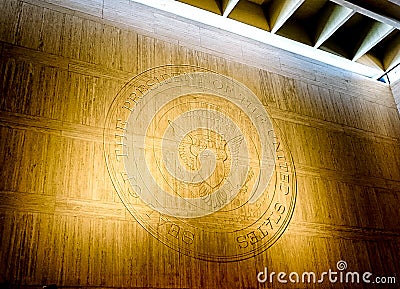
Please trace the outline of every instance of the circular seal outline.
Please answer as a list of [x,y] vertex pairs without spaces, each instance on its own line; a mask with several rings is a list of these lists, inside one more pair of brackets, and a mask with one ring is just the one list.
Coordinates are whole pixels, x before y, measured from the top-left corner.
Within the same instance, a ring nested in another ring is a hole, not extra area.
[[[104,132],[104,154],[108,170],[113,184],[120,198],[128,210],[139,223],[144,228],[153,236],[167,246],[186,255],[196,258],[209,261],[226,262],[237,261],[251,258],[264,251],[274,244],[280,237],[286,229],[293,214],[297,192],[297,186],[295,170],[292,156],[287,148],[287,141],[277,125],[276,121],[269,117],[273,125],[273,129],[278,132],[279,138],[277,144],[284,147],[283,153],[285,161],[289,162],[289,172],[288,179],[290,176],[290,206],[285,208],[286,212],[279,228],[268,241],[259,245],[255,246],[250,250],[245,252],[227,256],[211,255],[199,252],[195,250],[188,250],[182,246],[182,242],[172,243],[157,229],[148,225],[149,219],[154,222],[163,218],[159,216],[155,219],[150,217],[154,212],[151,207],[149,210],[141,211],[127,204],[126,199],[127,193],[133,200],[137,200],[139,196],[135,190],[140,188],[133,185],[129,186],[130,180],[130,175],[124,175],[124,171],[120,168],[114,165],[114,162],[124,157],[123,144],[124,135],[123,134],[125,123],[140,98],[144,97],[153,86],[160,85],[164,82],[180,75],[191,72],[208,72],[215,73],[210,70],[196,66],[186,65],[164,65],[149,69],[135,76],[122,88],[114,99],[107,114]],[[246,247],[250,246],[251,241],[256,239],[252,230],[247,236]],[[276,166],[274,174],[275,182],[275,188],[278,184],[279,174],[279,166]],[[236,83],[249,90],[246,86],[236,81]],[[245,243],[238,241],[242,236],[237,236],[237,243]],[[116,115],[116,112],[123,112],[124,115]],[[187,241],[191,241],[190,236],[186,236]],[[132,93],[132,87],[135,87],[136,92]],[[266,216],[261,215],[258,219],[259,220]],[[157,74],[157,69],[162,71]],[[267,111],[266,107],[262,105],[265,110]]]

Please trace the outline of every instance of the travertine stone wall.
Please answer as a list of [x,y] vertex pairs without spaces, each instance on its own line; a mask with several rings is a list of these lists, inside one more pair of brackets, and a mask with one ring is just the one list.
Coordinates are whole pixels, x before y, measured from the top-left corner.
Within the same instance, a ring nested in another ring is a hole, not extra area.
[[[334,270],[339,260],[346,260],[350,271],[371,272],[377,276],[394,276],[400,272],[400,119],[391,90],[387,85],[298,56],[124,0],[116,1],[107,0],[75,1],[6,0],[0,2],[0,94],[0,279],[17,286],[38,286],[51,283],[74,287],[199,288],[266,288],[257,282],[257,272],[264,270],[294,272]],[[244,261],[228,263],[205,262],[182,255],[159,242],[138,224],[125,208],[115,191],[106,168],[103,146],[103,132],[107,111],[121,87],[135,75],[150,68],[166,64],[190,64],[207,68],[242,82],[257,95],[284,133],[296,168],[298,193],[295,211],[288,229],[278,241],[264,253]],[[286,284],[282,288],[313,288],[313,284]],[[349,285],[326,283],[327,288],[354,288]],[[396,98],[398,84],[392,88]],[[279,283],[273,283],[274,288],[281,288]]]
[[400,114],[400,81],[396,81],[395,83],[391,84],[391,88],[392,92],[393,95],[398,109]]

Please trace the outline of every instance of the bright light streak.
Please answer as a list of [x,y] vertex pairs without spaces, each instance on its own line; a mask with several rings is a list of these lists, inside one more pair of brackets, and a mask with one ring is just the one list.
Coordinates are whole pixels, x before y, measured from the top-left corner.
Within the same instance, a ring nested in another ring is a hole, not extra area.
[[333,66],[375,79],[382,75],[384,71],[380,69],[367,66],[313,47],[303,44],[269,32],[216,14],[184,3],[172,0],[130,0],[139,3],[177,15],[192,20],[228,31],[273,46],[313,59]]

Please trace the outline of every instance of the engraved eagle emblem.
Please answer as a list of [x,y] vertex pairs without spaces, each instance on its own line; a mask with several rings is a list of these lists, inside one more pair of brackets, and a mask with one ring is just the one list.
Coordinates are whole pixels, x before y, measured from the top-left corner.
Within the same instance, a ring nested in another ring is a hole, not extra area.
[[[230,173],[230,164],[238,166],[240,147],[243,141],[243,136],[237,136],[227,141],[218,133],[210,129],[202,128],[186,132],[176,124],[169,121],[169,123],[173,129],[176,137],[179,141],[178,149],[179,153],[179,157],[185,169],[197,173],[192,182],[199,182],[199,192],[201,197],[211,200],[208,196],[220,188]],[[211,163],[215,163],[215,170],[208,176],[202,175],[201,170],[202,165],[206,166]],[[218,203],[226,201],[227,196],[221,192],[217,192]]]

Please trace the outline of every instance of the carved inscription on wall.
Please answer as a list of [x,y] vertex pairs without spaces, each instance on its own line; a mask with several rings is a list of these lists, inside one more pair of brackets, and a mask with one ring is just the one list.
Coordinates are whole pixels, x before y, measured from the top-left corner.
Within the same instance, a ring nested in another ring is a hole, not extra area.
[[289,223],[294,207],[296,195],[296,183],[293,163],[279,129],[269,117],[265,107],[249,89],[235,80],[199,67],[187,66],[163,66],[148,70],[133,78],[121,91],[115,99],[109,111],[104,136],[105,156],[108,169],[114,185],[122,201],[130,212],[145,229],[166,245],[186,255],[206,260],[223,262],[240,260],[252,257],[270,247],[281,235]]

